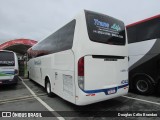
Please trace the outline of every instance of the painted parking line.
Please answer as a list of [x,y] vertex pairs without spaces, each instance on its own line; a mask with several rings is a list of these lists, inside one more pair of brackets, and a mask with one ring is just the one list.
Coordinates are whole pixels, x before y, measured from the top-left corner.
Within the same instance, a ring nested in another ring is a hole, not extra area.
[[[60,115],[46,103],[40,98],[31,90],[27,84],[25,84],[25,83],[21,77],[19,77],[22,82],[24,85],[30,92],[34,97],[36,99],[46,108],[51,112],[52,112],[52,113],[57,119],[61,120],[65,120],[64,117],[63,117]],[[54,114],[53,112],[54,110]]]
[[23,101],[34,99],[34,97],[29,97],[31,98],[20,99],[7,101],[0,102],[0,104],[10,103],[14,102],[18,102]]
[[[6,101],[10,101],[14,100],[27,98],[32,97],[33,97],[33,95],[29,95],[27,96],[15,97],[16,98],[6,99],[1,99],[0,102]],[[37,96],[43,96],[47,94],[45,93],[43,94],[37,94]]]
[[[4,99],[0,100],[0,104],[8,103],[13,102],[22,101],[30,99],[33,99],[35,97],[32,95],[28,95],[30,96],[25,96],[19,97],[8,99]],[[43,96],[47,94],[45,94],[37,94],[37,96]]]
[[150,101],[137,98],[126,96],[121,96],[124,98],[135,100],[148,103],[158,105],[160,105],[160,103],[156,102],[154,102]]

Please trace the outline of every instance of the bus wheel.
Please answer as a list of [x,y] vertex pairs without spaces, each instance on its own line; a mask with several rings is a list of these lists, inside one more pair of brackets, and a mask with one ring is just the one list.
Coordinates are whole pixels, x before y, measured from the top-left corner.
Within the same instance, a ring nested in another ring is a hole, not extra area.
[[49,81],[50,80],[47,80],[45,86],[46,91],[48,96],[51,97],[52,95],[51,89],[51,85]]
[[150,79],[144,76],[139,76],[141,77],[137,77],[134,84],[134,87],[137,92],[138,93],[144,95],[149,95],[153,93],[154,91],[154,86],[150,80],[148,80]]

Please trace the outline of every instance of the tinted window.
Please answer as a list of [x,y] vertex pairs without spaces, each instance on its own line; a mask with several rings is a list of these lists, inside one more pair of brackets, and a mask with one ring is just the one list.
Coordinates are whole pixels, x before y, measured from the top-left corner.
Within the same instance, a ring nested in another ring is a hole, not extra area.
[[0,51],[0,66],[14,66],[15,64],[14,58],[14,54],[12,52],[8,52]]
[[154,18],[156,19],[149,20],[135,25],[127,27],[128,40],[130,44],[131,43],[145,41],[151,39],[160,38],[160,18]]
[[86,15],[86,20],[88,32],[90,40],[96,42],[108,44],[119,45],[125,45],[125,30],[124,23],[116,19],[106,15],[95,13],[96,12],[85,11]]
[[73,44],[74,31],[76,22],[76,20],[74,20],[72,21],[54,33],[36,45],[31,49],[28,51],[32,54],[30,55],[36,56],[40,56],[49,54],[58,52],[66,50],[71,49]]

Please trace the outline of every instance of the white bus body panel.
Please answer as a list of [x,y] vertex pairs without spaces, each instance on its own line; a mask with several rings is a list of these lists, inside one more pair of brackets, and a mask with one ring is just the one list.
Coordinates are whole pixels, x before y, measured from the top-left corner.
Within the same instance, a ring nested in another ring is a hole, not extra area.
[[[70,102],[75,103],[75,91],[74,72],[74,56],[72,50],[68,50],[66,51],[60,52],[44,56],[31,59],[28,63],[28,69],[31,80],[32,79],[44,87],[45,87],[45,81],[46,77],[48,77],[50,81],[51,85],[51,91],[60,96],[64,99]],[[33,66],[35,67],[30,67]]]
[[[126,63],[128,60],[127,56],[125,59],[117,59],[117,61],[105,61],[104,59],[98,58],[94,58],[91,56],[86,56],[85,59],[85,89],[90,90],[99,89],[103,89],[116,87],[120,85],[121,85],[121,80],[125,80],[129,79],[126,77],[128,76],[127,67],[128,67]],[[95,83],[97,84],[94,84]]]
[[[73,49],[72,47],[75,57],[75,73],[76,93],[76,104],[79,105],[85,105],[105,100],[124,95],[128,93],[128,87],[123,87],[125,88],[120,89],[114,94],[109,95],[105,95],[104,92],[97,93],[96,96],[88,96],[88,94],[81,90],[78,85],[78,74],[77,76],[78,70],[78,60],[82,57],[87,56],[89,57],[85,57],[85,62],[86,60],[85,66],[86,76],[84,76],[86,84],[85,85],[85,89],[88,90],[93,90],[107,88],[113,86],[118,86],[122,85],[120,82],[124,80],[128,82],[128,50],[127,39],[126,41],[126,45],[124,46],[111,45],[94,42],[89,39],[86,22],[84,13],[79,16],[77,16],[76,21],[75,36],[73,43]],[[104,62],[104,59],[100,60],[91,60],[91,55],[97,55],[118,56],[125,56],[124,60],[117,61],[119,62],[116,64],[113,62],[113,64],[109,64],[106,62]],[[113,73],[116,73],[116,78],[113,78],[113,74],[110,74],[110,76],[106,76],[112,72],[107,69],[107,68],[112,69],[114,69]],[[117,67],[116,68],[109,68],[114,66],[115,67],[115,65],[117,65]],[[110,80],[110,83],[105,81]],[[120,72],[122,71],[126,71],[124,73]],[[100,71],[104,71],[101,74]],[[121,64],[119,63],[125,63],[123,64],[119,65]],[[116,83],[112,85],[111,86],[112,83]],[[97,67],[97,70],[94,69]]]

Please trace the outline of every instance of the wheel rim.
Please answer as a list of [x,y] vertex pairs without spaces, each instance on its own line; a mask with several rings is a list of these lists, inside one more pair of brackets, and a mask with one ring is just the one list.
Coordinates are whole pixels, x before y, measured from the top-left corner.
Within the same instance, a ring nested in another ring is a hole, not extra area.
[[138,80],[137,85],[137,89],[141,92],[146,92],[148,89],[148,83],[144,80]]
[[50,84],[51,83],[47,82],[47,87],[46,85],[47,89],[47,93],[50,93]]

